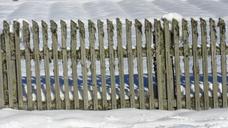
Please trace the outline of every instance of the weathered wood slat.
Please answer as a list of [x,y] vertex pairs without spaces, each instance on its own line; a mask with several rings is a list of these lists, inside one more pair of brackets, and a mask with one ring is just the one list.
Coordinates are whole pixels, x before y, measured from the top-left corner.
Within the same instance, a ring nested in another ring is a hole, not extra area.
[[121,108],[124,108],[125,106],[125,90],[124,75],[124,65],[123,61],[122,40],[122,24],[119,18],[117,18],[116,21],[117,38],[117,42],[118,58],[119,71],[120,85],[120,104]]
[[172,22],[172,28],[173,36],[174,44],[175,60],[175,74],[176,72],[175,79],[176,77],[175,81],[176,91],[177,105],[177,109],[181,109],[182,105],[181,104],[182,95],[181,94],[181,80],[180,82],[181,77],[180,62],[179,47],[179,40],[180,42],[179,38],[180,34],[179,36],[179,28],[178,21],[175,19],[173,19]]
[[40,66],[39,53],[40,55],[39,50],[39,27],[37,23],[38,22],[32,21],[32,25],[33,41],[34,46],[35,58],[35,72],[36,82],[36,86],[37,102],[37,107],[40,111],[42,108],[42,103],[41,90],[42,92],[41,88],[40,75]]
[[173,95],[174,90],[173,92],[172,87],[173,80],[171,76],[173,75],[172,72],[172,68],[171,70],[172,66],[170,52],[171,46],[169,26],[169,21],[167,19],[163,19],[164,34],[165,40],[164,38],[165,42],[165,57],[166,73],[166,80],[168,81],[167,84],[167,91],[168,107],[167,105],[168,109],[168,110],[172,110],[173,109],[173,105],[172,102],[174,94]]
[[227,107],[227,81],[226,77],[227,75],[227,71],[226,62],[227,64],[225,52],[226,41],[225,43],[226,37],[226,25],[224,20],[220,18],[219,20],[218,27],[219,25],[220,35],[220,40],[221,56],[221,64],[222,80],[222,102],[223,100],[222,105],[222,107],[225,107],[223,108]]
[[79,30],[80,38],[81,54],[81,58],[82,56],[81,61],[82,68],[83,84],[83,96],[84,108],[85,110],[88,109],[88,90],[87,75],[87,65],[86,60],[85,45],[85,30],[84,23],[82,21],[78,20]]
[[65,105],[65,109],[70,109],[70,102],[69,95],[70,89],[69,91],[68,75],[68,65],[67,61],[68,61],[67,57],[67,53],[66,49],[67,49],[66,43],[67,39],[67,26],[65,21],[61,20],[60,22],[61,26],[61,37],[62,45],[63,61],[63,69],[64,85],[64,95]]
[[78,81],[77,66],[77,51],[76,53],[77,45],[77,25],[72,19],[71,22],[71,56],[72,66],[72,70],[73,86],[73,96],[74,104],[74,108],[77,109],[79,108],[79,103],[78,88]]
[[12,73],[12,69],[11,65],[12,67],[11,60],[11,55],[10,51],[11,53],[10,40],[10,27],[8,23],[6,22],[8,21],[4,21],[3,24],[3,30],[5,43],[6,57],[7,77],[8,94],[9,98],[9,107],[13,108],[14,107],[13,100],[13,90],[12,75],[13,75]]
[[147,19],[144,21],[145,27],[145,36],[146,40],[147,56],[147,64],[148,80],[148,89],[149,105],[149,109],[153,109],[154,107],[154,96],[153,81],[152,66],[153,68],[153,55],[151,50],[152,40],[152,23],[148,20]]
[[126,38],[127,48],[128,64],[128,70],[129,78],[130,94],[130,107],[135,108],[135,99],[134,84],[134,77],[133,79],[134,75],[133,77],[134,73],[134,67],[133,69],[134,65],[133,60],[134,56],[132,52],[132,28],[131,30],[132,26],[132,22],[127,19],[126,18],[125,24],[126,22]]
[[198,60],[199,58],[197,53],[198,37],[197,25],[197,21],[196,21],[193,19],[191,19],[192,33],[192,43],[193,47],[192,45],[193,49],[193,68],[194,80],[195,96],[194,94],[195,98],[195,109],[198,110],[200,109],[200,103],[199,92],[200,94],[199,89],[199,65]]
[[[15,21],[14,20],[13,27],[14,36],[15,42],[14,40],[15,45],[16,59],[16,75],[17,79],[16,77],[17,81],[17,94],[18,108],[21,109],[23,108],[23,88],[22,84],[21,69],[21,64],[20,49],[20,26],[19,22]],[[2,65],[1,63],[0,65]]]
[[48,26],[46,22],[42,21],[42,33],[43,45],[44,53],[43,51],[44,55],[44,61],[45,75],[46,91],[46,96],[45,94],[46,100],[46,107],[49,111],[51,108],[51,102],[52,104],[51,94],[52,90],[51,92],[50,76],[49,58],[50,55],[48,51],[49,51],[48,44]]
[[0,34],[0,108],[6,107],[5,106],[5,102],[4,89],[3,74],[3,60],[2,49],[3,51],[2,47],[3,41],[2,40],[3,34]]
[[32,93],[31,75],[31,65],[30,50],[31,52],[30,43],[30,37],[29,24],[25,21],[23,21],[23,42],[25,45],[25,53],[26,57],[25,55],[26,67],[26,76],[27,92],[27,109],[32,110],[33,108]]
[[98,108],[98,96],[97,98],[98,90],[97,85],[96,70],[96,60],[95,45],[95,41],[96,37],[95,39],[96,28],[94,23],[90,20],[88,22],[89,39],[90,48],[91,64],[90,69],[91,67],[92,77],[93,93],[93,102],[94,110],[97,110]]
[[145,107],[144,92],[143,74],[143,63],[142,54],[141,50],[142,52],[141,46],[142,48],[142,24],[139,22],[141,21],[135,20],[135,24],[136,38],[137,55],[137,66],[138,76],[139,86],[138,84],[139,88],[139,99],[140,109],[144,109]]
[[117,108],[116,97],[116,91],[115,76],[115,61],[113,50],[114,52],[113,44],[113,40],[114,32],[113,34],[114,28],[113,23],[109,20],[107,20],[107,26],[108,38],[109,54],[110,58],[109,59],[109,65],[111,80],[111,95],[112,105],[112,109],[116,109]]
[[17,103],[18,105],[17,96],[17,88],[16,90],[17,86],[17,83],[16,78],[17,80],[16,75],[16,61],[15,57],[16,59],[15,54],[15,45],[14,41],[15,43],[14,34],[12,33],[10,33],[10,48],[11,60],[10,64],[11,62],[11,67],[10,67],[12,72],[11,73],[10,78],[11,76],[12,83],[11,81],[12,85],[12,94],[13,92],[12,96],[13,106],[14,108],[18,106]]
[[216,108],[218,107],[218,89],[217,74],[217,69],[216,54],[216,34],[215,21],[212,19],[209,20],[210,24],[210,36],[211,52],[211,60],[212,70],[213,86],[213,107]]
[[188,27],[188,23],[184,18],[182,21],[182,37],[184,48],[184,65],[185,79],[186,83],[185,81],[185,93],[186,91],[185,95],[186,105],[186,109],[190,109],[191,107],[190,92],[190,81],[189,66],[189,39],[188,41],[189,37]]
[[209,109],[209,103],[208,90],[209,92],[208,88],[209,90],[208,85],[208,60],[207,45],[207,36],[206,25],[206,21],[204,19],[200,19],[201,33],[201,37],[202,53],[202,61],[203,73],[203,77],[204,83],[203,81],[204,91],[204,107],[205,109]]
[[52,40],[53,57],[54,69],[54,75],[55,87],[54,85],[55,89],[54,88],[55,92],[55,105],[56,109],[61,109],[61,105],[62,107],[61,102],[60,93],[59,78],[59,71],[58,56],[58,39],[57,30],[58,32],[57,28],[58,28],[56,23],[52,20],[50,22],[51,26]]
[[101,78],[102,86],[101,84],[102,88],[102,105],[103,109],[107,109],[107,98],[106,91],[107,93],[106,88],[106,82],[105,73],[106,75],[105,71],[106,67],[105,65],[104,44],[104,37],[103,22],[100,20],[97,21],[98,34],[99,50],[100,60],[100,64]]
[[158,103],[159,109],[163,109],[164,108],[163,103],[163,89],[162,80],[161,76],[162,78],[161,65],[161,53],[160,49],[161,37],[161,25],[160,21],[159,21],[155,19],[154,23],[155,35],[155,40],[156,54],[155,52],[156,56],[156,75],[157,79],[158,95]]

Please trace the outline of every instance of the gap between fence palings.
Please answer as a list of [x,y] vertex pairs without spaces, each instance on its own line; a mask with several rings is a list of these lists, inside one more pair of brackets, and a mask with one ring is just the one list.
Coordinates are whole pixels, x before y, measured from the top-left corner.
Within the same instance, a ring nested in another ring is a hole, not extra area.
[[[23,21],[22,29],[20,29],[20,23],[15,21],[13,25],[13,32],[10,32],[10,26],[5,20],[2,35],[1,33],[0,74],[0,107],[7,107],[32,110],[37,109],[87,109],[102,110],[130,107],[144,109],[151,109],[155,108],[164,109],[168,109],[193,108],[198,110],[221,107],[227,107],[226,62],[226,56],[228,52],[225,40],[225,23],[223,19],[219,19],[217,27],[214,20],[210,19],[207,26],[207,22],[202,18],[199,22],[193,19],[190,22],[183,19],[181,29],[179,29],[179,22],[174,19],[171,22],[166,19],[161,20],[155,20],[153,24],[148,20],[144,20],[144,26],[137,18],[134,22],[135,29],[132,29],[132,22],[126,19],[123,25],[121,20],[117,18],[115,27],[110,19],[105,24],[100,20],[97,21],[97,26],[90,19],[88,22],[88,40],[86,35],[87,33],[83,22],[78,19],[78,25],[73,21],[70,22],[70,39],[67,38],[67,23],[61,19],[59,27],[55,21],[50,21],[50,32],[51,39],[49,42],[48,25],[43,21],[41,22],[42,32],[41,34],[39,30],[39,24],[33,20],[32,25],[27,22]],[[45,87],[41,88],[40,63],[44,59],[45,77]],[[21,72],[21,59],[25,59],[26,75],[26,86],[23,86]],[[212,90],[210,91],[208,77],[208,64],[209,56],[211,59],[211,69],[213,82]],[[222,85],[220,91],[218,80],[217,65],[218,55],[220,56]],[[190,57],[193,57],[193,65],[194,89],[192,91],[190,75]],[[78,68],[79,63],[82,69],[82,89],[78,89],[79,85],[77,72]],[[50,71],[50,60],[53,60],[54,68],[54,85],[52,90]],[[62,60],[64,85],[63,87],[60,82],[59,60]],[[97,70],[100,70],[101,76],[101,92],[98,92]],[[24,43],[25,49],[20,51],[20,30],[22,31],[22,43]],[[73,82],[71,87],[68,82],[69,78],[68,73],[71,70]],[[33,59],[35,63],[35,76],[32,76],[31,68]],[[88,74],[89,70],[91,71],[92,89],[90,94],[90,84]],[[201,66],[203,75],[203,87],[201,87],[200,72]],[[58,31],[60,31],[60,36],[62,47],[58,47]],[[42,35],[43,50],[39,50],[40,39],[40,35]],[[180,59],[183,55],[184,68],[181,72]],[[126,85],[125,66],[127,65],[128,88]],[[107,80],[106,68],[109,68],[110,82]],[[118,70],[119,82],[116,81],[115,71]],[[36,78],[35,83],[37,87],[33,88],[32,77]],[[220,45],[217,47],[217,35],[219,35]],[[136,48],[132,48],[133,40],[136,42]],[[147,72],[147,81],[145,82],[144,72]],[[82,99],[79,99],[79,91],[82,91]],[[70,41],[70,49],[67,49],[67,42]],[[52,49],[49,49],[48,43],[52,43]],[[69,58],[71,61],[71,66],[67,66]],[[89,48],[84,47],[89,40]],[[99,44],[99,49],[95,49],[95,44]],[[100,67],[96,65],[96,61],[100,61]],[[134,69],[138,74],[135,80]],[[108,48],[104,48],[106,41],[108,44]],[[180,79],[184,75],[185,83]],[[141,46],[145,40],[146,47]],[[78,43],[80,43],[80,49],[76,48]],[[114,43],[117,43],[117,49],[114,48]],[[107,31],[104,31],[105,25],[107,25]],[[109,65],[105,65],[108,58]],[[144,61],[146,61],[146,68],[144,68]],[[200,23],[200,32],[197,24]],[[118,66],[116,65],[115,60],[118,60]],[[189,33],[191,33],[191,39],[189,39]],[[122,45],[126,42],[126,48]],[[202,67],[199,60],[202,59]],[[206,32],[209,27],[210,33]],[[208,42],[207,36],[209,36],[210,41]],[[119,92],[116,84],[120,87]],[[34,47],[31,49],[32,41]],[[189,42],[193,43],[191,48]],[[184,86],[185,94],[182,92]],[[109,92],[111,98],[107,97]],[[188,24],[192,25],[188,29]],[[208,95],[211,91],[212,96]],[[141,31],[144,27],[145,31]],[[179,31],[182,30],[180,36]],[[206,45],[210,42],[210,46]],[[110,84],[110,88],[106,85]],[[97,94],[101,93],[101,97]],[[89,94],[92,96],[90,100]],[[114,38],[115,33],[117,38]],[[135,70],[134,65],[137,65]],[[71,92],[73,97],[70,97]],[[127,60],[125,65],[125,58]],[[53,93],[54,99],[51,93]]]

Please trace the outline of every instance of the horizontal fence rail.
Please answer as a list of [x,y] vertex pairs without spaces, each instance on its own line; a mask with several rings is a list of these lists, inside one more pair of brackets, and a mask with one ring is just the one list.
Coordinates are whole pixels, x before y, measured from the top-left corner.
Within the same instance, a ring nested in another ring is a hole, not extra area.
[[226,38],[226,27],[224,19],[212,20],[196,19],[178,21],[174,19],[170,21],[166,19],[149,21],[145,19],[144,23],[138,20],[132,21],[128,20],[122,21],[118,17],[115,21],[109,20],[105,21],[97,20],[97,22],[90,20],[86,22],[78,20],[77,22],[72,20],[69,23],[62,20],[59,23],[52,20],[48,23],[44,21],[39,22],[33,21],[31,23],[24,21],[20,23],[15,20],[12,24],[3,20],[3,28],[0,34],[0,108],[6,107],[29,110],[72,109],[84,109],[103,110],[121,108],[160,109],[166,109],[170,110],[183,108],[201,110],[212,108],[227,107],[227,66],[228,48]]

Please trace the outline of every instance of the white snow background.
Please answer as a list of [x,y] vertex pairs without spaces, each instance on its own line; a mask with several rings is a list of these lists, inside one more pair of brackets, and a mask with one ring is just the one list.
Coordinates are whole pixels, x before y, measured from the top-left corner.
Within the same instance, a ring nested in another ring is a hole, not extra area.
[[[228,0],[19,0],[14,2],[11,0],[0,0],[0,31],[2,28],[2,20],[12,21],[15,20],[21,21],[25,19],[27,21],[35,20],[39,22],[42,20],[49,22],[50,18],[58,22],[61,18],[68,22],[72,19],[76,20],[79,19],[86,22],[88,18],[93,20],[100,19],[115,19],[117,16],[123,20],[126,18],[133,20],[137,18],[142,21],[145,18],[149,19],[165,17],[170,20],[173,18],[177,19],[194,17],[196,18],[203,17],[207,19],[210,17],[216,18],[221,17],[227,20],[228,18]],[[2,109],[0,112],[0,128],[78,128],[154,128],[215,128],[228,128],[228,109],[218,109],[203,111],[184,110],[172,111],[149,110],[126,109],[103,111],[92,111],[70,110],[44,111],[21,111],[9,109]],[[220,72],[220,65],[218,65],[218,72]],[[34,62],[31,69],[34,70]],[[41,66],[41,76],[43,70]],[[60,74],[62,74],[61,69],[60,70]]]

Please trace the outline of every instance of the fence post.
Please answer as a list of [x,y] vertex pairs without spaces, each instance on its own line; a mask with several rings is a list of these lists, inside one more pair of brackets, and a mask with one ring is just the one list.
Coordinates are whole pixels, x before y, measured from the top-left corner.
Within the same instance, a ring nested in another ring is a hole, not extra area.
[[126,18],[125,24],[126,22],[126,38],[127,48],[128,64],[128,70],[129,78],[130,94],[130,105],[133,109],[135,106],[135,99],[134,84],[134,77],[133,79],[134,75],[133,77],[134,73],[134,67],[133,69],[134,65],[133,60],[134,55],[133,57],[132,46],[132,34],[131,30],[132,32],[131,26],[132,28],[132,22],[127,19]]
[[112,109],[116,109],[117,108],[116,101],[116,91],[115,76],[115,62],[114,58],[115,59],[114,55],[113,40],[113,33],[114,27],[112,21],[108,20],[107,21],[107,30],[108,38],[109,54],[109,65],[111,80],[111,95],[112,105]]
[[56,109],[61,109],[62,104],[61,106],[60,92],[59,79],[59,71],[58,56],[58,41],[57,30],[58,28],[56,23],[52,20],[50,22],[51,26],[52,40],[52,49],[54,67],[54,73],[55,89],[55,101]]
[[203,61],[202,59],[203,63],[202,61],[203,73],[203,79],[204,93],[203,97],[204,95],[204,108],[207,109],[209,108],[209,104],[208,89],[208,58],[207,43],[207,35],[206,22],[205,20],[201,18],[200,20],[201,32],[201,37],[202,53],[203,58],[202,56]]
[[104,46],[104,37],[103,22],[101,20],[97,20],[98,36],[99,47],[100,63],[101,78],[102,86],[102,105],[103,109],[106,109],[107,107],[107,102],[106,85],[105,70],[106,69],[105,65]]
[[146,44],[147,60],[147,64],[148,80],[148,89],[149,105],[149,109],[153,109],[154,107],[154,96],[153,81],[152,66],[153,68],[153,60],[152,62],[153,54],[151,49],[152,39],[152,25],[150,21],[146,19],[145,18],[144,24],[145,22],[145,32]]
[[210,21],[210,36],[211,52],[211,61],[212,69],[213,85],[213,104],[214,106],[212,107],[217,108],[218,106],[218,89],[217,74],[217,69],[216,54],[216,43],[217,39],[216,34],[215,22],[214,20],[210,18],[209,23]]
[[221,53],[220,51],[221,55],[221,63],[222,79],[222,102],[223,100],[222,104],[224,108],[227,107],[227,81],[226,77],[227,73],[226,60],[226,56],[225,52],[226,48],[226,41],[225,43],[226,35],[226,25],[224,20],[220,18],[219,20],[218,27],[219,25],[220,35],[220,43]]
[[63,62],[63,68],[64,84],[64,93],[65,107],[66,109],[70,109],[70,105],[69,92],[68,75],[68,65],[67,60],[68,62],[67,55],[67,48],[66,44],[67,36],[67,26],[65,21],[61,20],[60,22],[61,26],[61,40],[62,46]]
[[45,94],[46,100],[46,106],[49,111],[51,109],[52,101],[51,96],[52,90],[51,92],[50,76],[49,58],[50,57],[49,53],[48,42],[48,27],[46,22],[42,21],[42,36],[43,40],[44,60],[45,75],[46,89],[46,96]]
[[73,97],[74,101],[74,107],[75,109],[79,108],[79,104],[78,89],[78,81],[77,66],[77,50],[76,52],[77,46],[77,30],[78,28],[76,23],[72,20],[71,21],[71,54],[72,68],[73,84],[73,89],[74,95],[73,93],[74,99]]

